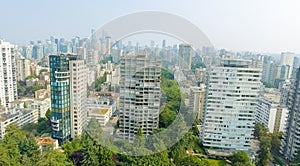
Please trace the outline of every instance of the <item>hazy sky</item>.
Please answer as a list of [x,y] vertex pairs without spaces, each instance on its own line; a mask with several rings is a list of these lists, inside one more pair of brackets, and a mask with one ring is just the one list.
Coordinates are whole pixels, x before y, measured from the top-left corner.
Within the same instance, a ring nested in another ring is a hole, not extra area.
[[247,50],[257,52],[268,52],[279,53],[283,51],[291,51],[300,53],[300,0],[104,0],[85,1],[71,0],[11,0],[1,0],[0,21],[0,37],[13,43],[27,43],[31,40],[45,39],[51,36],[64,37],[68,39],[77,35],[81,37],[88,37],[91,28],[97,29],[97,28],[116,17],[130,13],[147,10],[164,11],[182,16],[197,25],[209,38],[214,45],[218,48],[225,48],[229,50],[243,51]]

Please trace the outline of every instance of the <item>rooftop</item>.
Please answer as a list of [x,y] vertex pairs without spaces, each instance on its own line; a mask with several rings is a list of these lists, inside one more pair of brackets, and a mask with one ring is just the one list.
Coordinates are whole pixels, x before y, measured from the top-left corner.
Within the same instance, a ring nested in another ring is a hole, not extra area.
[[250,66],[251,62],[250,60],[242,59],[227,58],[223,58],[225,59],[222,59],[221,64],[225,67],[233,67],[248,68]]
[[5,112],[0,114],[0,122],[3,122],[18,115],[22,115],[30,113],[32,110],[30,109],[20,109],[16,110],[10,110],[10,112]]
[[273,102],[279,103],[280,101],[281,94],[277,89],[271,88],[266,88],[263,94],[262,95],[264,98],[269,100]]
[[92,112],[93,114],[97,114],[104,115],[109,111],[109,108],[102,108],[98,109],[94,109]]
[[26,102],[29,103],[27,102],[32,102],[30,103],[34,102],[34,99],[32,98],[21,98],[23,99],[18,99],[11,102],[10,103],[14,104],[18,104]]
[[56,140],[55,140],[50,137],[36,137],[35,140],[36,141],[38,145],[42,146],[55,143]]

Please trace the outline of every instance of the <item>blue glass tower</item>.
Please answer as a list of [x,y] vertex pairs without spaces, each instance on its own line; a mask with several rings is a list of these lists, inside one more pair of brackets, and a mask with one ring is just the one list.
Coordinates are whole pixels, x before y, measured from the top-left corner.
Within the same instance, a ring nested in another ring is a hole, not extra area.
[[52,116],[51,120],[52,128],[52,138],[57,139],[59,144],[63,144],[71,138],[71,124],[70,101],[70,71],[69,62],[72,60],[76,60],[78,56],[67,54],[63,54],[59,55],[49,55],[50,71],[50,75],[51,97],[51,104]]

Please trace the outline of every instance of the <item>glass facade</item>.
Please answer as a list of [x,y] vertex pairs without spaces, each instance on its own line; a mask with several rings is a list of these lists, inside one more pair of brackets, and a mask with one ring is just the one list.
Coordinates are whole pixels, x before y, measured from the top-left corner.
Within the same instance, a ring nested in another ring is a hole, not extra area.
[[65,55],[49,55],[50,69],[50,75],[51,97],[51,103],[52,117],[51,121],[52,125],[52,138],[58,139],[60,145],[64,143],[71,138],[71,126],[70,103],[70,83],[69,60],[76,60],[77,56]]

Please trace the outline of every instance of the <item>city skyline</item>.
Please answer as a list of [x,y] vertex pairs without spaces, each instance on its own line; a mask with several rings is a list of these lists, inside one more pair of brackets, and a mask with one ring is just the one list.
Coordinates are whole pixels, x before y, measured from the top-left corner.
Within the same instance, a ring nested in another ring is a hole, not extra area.
[[[247,51],[267,53],[278,53],[288,51],[300,53],[300,49],[297,45],[300,41],[299,25],[300,15],[299,11],[300,6],[299,2],[293,0],[283,1],[279,0],[273,1],[241,1],[232,0],[224,2],[215,0],[207,2],[201,1],[190,1],[186,2],[174,1],[165,1],[161,2],[157,1],[146,2],[130,1],[114,3],[110,1],[98,2],[94,2],[82,4],[77,1],[69,1],[59,2],[59,6],[55,1],[46,1],[43,5],[26,2],[17,2],[18,6],[14,1],[5,1],[3,5],[7,6],[1,10],[0,14],[10,13],[10,17],[3,17],[2,23],[0,37],[15,44],[23,44],[27,43],[31,40],[38,40],[47,38],[49,36],[58,36],[68,38],[76,36],[88,37],[91,28],[96,29],[114,18],[128,14],[147,10],[162,11],[182,16],[196,25],[207,35],[216,48],[226,48],[230,50],[241,51]],[[7,11],[13,9],[18,12],[14,13]],[[78,9],[78,14],[71,9]]]
[[18,2],[14,0],[1,2],[0,62],[0,165],[167,165],[243,165],[247,166],[300,165],[300,61],[300,1],[288,0],[241,1],[237,0],[186,1],[172,0],[161,1],[156,0],[141,2],[136,0],[122,1],[92,1],[86,2],[74,1]]

